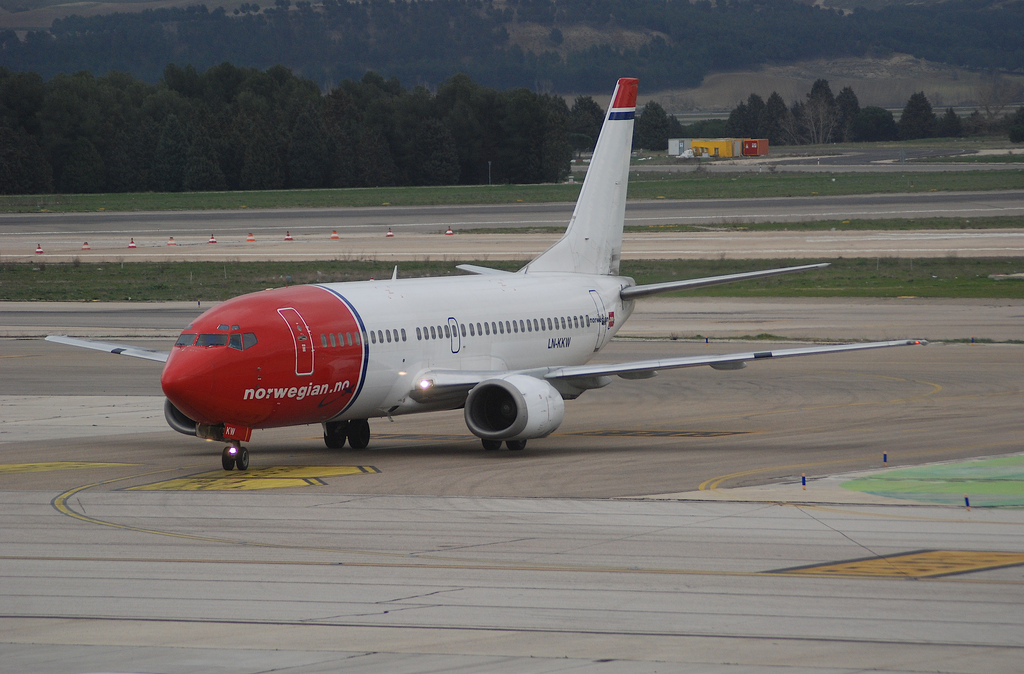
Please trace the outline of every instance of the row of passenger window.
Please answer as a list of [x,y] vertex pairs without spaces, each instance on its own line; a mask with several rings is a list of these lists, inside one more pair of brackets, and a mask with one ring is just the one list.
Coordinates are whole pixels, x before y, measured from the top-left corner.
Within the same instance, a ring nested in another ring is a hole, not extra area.
[[[459,323],[459,331],[462,337],[567,330],[586,328],[588,324],[588,316],[560,316],[554,317],[470,323]],[[406,342],[408,338],[406,330],[403,328],[363,332],[327,333],[319,335],[323,348],[331,347],[360,346],[365,343],[376,344]],[[449,325],[416,327],[416,340],[451,339],[453,328]]]
[[407,341],[407,334],[405,328],[398,330],[381,330],[361,332],[330,333],[320,335],[321,343],[324,348],[330,347],[359,346],[366,343],[375,344],[380,343],[403,342]]
[[[587,316],[562,316],[554,317],[469,323],[459,323],[459,329],[462,337],[468,337],[490,335],[553,331],[585,328],[588,324]],[[426,326],[422,328],[416,327],[417,340],[436,339],[450,339],[452,328],[448,325],[441,326]]]

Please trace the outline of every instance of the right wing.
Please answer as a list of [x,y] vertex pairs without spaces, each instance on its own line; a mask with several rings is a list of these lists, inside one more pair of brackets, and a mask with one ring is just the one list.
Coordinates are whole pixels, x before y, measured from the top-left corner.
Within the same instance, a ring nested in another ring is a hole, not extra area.
[[62,336],[51,335],[46,337],[46,341],[106,352],[118,355],[122,355],[166,363],[170,351],[161,351],[98,341]]

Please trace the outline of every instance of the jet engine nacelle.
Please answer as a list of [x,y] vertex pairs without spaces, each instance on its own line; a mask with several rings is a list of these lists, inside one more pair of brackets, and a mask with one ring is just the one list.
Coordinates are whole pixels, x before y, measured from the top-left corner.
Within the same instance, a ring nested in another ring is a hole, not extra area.
[[521,440],[545,437],[557,429],[564,417],[564,402],[561,395],[546,381],[525,375],[511,375],[479,382],[469,393],[464,408],[465,420],[470,431],[484,440]]
[[165,399],[164,411],[165,419],[170,427],[174,430],[185,435],[197,436],[197,422],[187,416],[174,406],[169,399]]

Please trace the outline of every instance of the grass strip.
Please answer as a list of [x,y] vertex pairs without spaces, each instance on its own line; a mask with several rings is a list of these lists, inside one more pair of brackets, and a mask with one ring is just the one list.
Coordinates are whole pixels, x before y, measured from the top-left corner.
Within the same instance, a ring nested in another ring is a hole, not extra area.
[[[801,222],[728,223],[709,225],[666,224],[662,225],[626,226],[625,231],[634,233],[655,232],[755,231],[838,231],[881,230],[887,231],[900,230],[926,230],[1011,229],[1024,228],[1024,217],[1016,216],[965,218],[958,217],[943,217],[908,219],[867,219],[825,220]],[[494,230],[477,230],[481,233]],[[555,231],[563,231],[558,228],[550,228]]]
[[[246,262],[193,262],[59,263],[21,262],[0,264],[0,301],[213,301],[284,285],[390,278],[393,263],[373,260]],[[826,269],[676,293],[681,296],[779,297],[841,297],[1024,298],[1024,279],[1002,278],[998,276],[1024,273],[1024,260],[1011,258],[950,258],[839,258]],[[644,284],[823,261],[819,260],[662,260],[622,261],[622,273]],[[449,261],[405,262],[399,265],[400,278],[462,274]],[[479,265],[515,271],[523,263],[486,261]]]
[[[0,213],[54,212],[149,211],[359,207],[573,202],[579,196],[580,183],[568,184],[426,187],[362,188],[241,192],[154,193],[58,195],[0,195]],[[704,199],[926,192],[935,191],[986,191],[1024,188],[1023,170],[916,173],[835,173],[817,174],[784,172],[774,173],[713,173],[698,171],[683,173],[633,173],[627,194],[630,199]]]

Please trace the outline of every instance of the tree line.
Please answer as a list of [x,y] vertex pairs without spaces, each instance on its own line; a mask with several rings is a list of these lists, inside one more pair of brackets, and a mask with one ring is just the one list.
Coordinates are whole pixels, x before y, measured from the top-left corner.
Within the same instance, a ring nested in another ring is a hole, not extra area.
[[[899,52],[964,67],[1011,71],[1024,69],[1024,0],[949,0],[938,3],[895,3],[880,9],[859,8],[849,14],[802,0],[554,0],[318,0],[277,0],[269,6],[246,2],[231,12],[201,5],[55,20],[48,31],[30,31],[22,38],[13,31],[0,31],[0,65],[50,76],[84,70],[100,75],[113,71],[125,72],[150,83],[157,83],[167,62],[190,63],[202,72],[223,62],[264,70],[279,63],[327,88],[370,71],[433,88],[457,71],[488,87],[567,92],[604,92],[619,76],[638,76],[650,91],[698,85],[709,72],[747,68],[764,63]],[[629,48],[614,44],[611,38],[572,50],[564,36],[574,27],[586,27],[591,34],[601,30],[632,31],[647,37],[644,43]],[[509,37],[523,23],[550,29],[547,42],[524,49]]]
[[571,109],[561,97],[517,89],[498,91],[480,86],[463,74],[448,78],[433,93],[422,87],[404,89],[399,82],[370,72],[357,81],[347,80],[324,94],[315,83],[278,65],[262,72],[225,63],[201,73],[191,67],[167,66],[158,84],[150,85],[124,73],[59,75],[47,81],[36,73],[16,73],[0,66],[0,193],[246,190],[367,186],[558,182],[568,175],[572,151],[592,148],[603,119],[603,110],[589,97],[579,97]]
[[1009,135],[1012,142],[1024,142],[1024,107],[1003,115],[1004,106],[990,106],[986,113],[976,110],[963,119],[951,107],[937,115],[923,91],[914,93],[908,99],[898,119],[887,109],[876,106],[861,107],[853,88],[845,87],[835,96],[827,80],[817,79],[804,99],[796,101],[788,106],[776,91],[766,99],[754,93],[731,110],[727,120],[705,120],[684,127],[655,101],[647,102],[637,118],[634,146],[652,150],[665,150],[669,138],[709,138],[722,137],[767,138],[771,146],[833,143],[838,142],[869,142],[976,136]]
[[[522,88],[500,91],[479,85],[466,75],[451,76],[432,92],[423,87],[404,88],[398,80],[370,72],[357,81],[348,79],[324,94],[316,84],[279,65],[262,72],[225,63],[201,73],[194,68],[168,65],[155,86],[115,71],[99,78],[87,72],[44,79],[38,73],[18,73],[0,66],[0,193],[164,192],[304,188],[559,182],[568,176],[572,155],[592,150],[604,120],[604,109],[589,96],[576,96],[571,108],[563,98]],[[684,126],[653,99],[640,108],[634,128],[634,147],[664,151],[669,137],[767,137],[773,145],[902,139],[973,134],[996,130],[1024,143],[1024,108],[994,120],[976,112],[963,121],[951,109],[937,117],[923,93],[912,94],[898,122],[888,110],[870,106],[862,109],[849,86],[834,97],[826,80],[816,81],[805,99],[788,107],[776,92],[765,101],[754,94],[731,111],[728,119],[706,120]]]
[[755,93],[732,109],[726,124],[729,135],[769,138],[770,143],[787,145],[906,140],[991,135],[1005,135],[1011,125],[1011,115],[1000,115],[1001,109],[989,110],[986,115],[977,109],[964,120],[951,107],[937,115],[924,92],[916,92],[909,97],[898,119],[889,110],[876,106],[861,107],[853,88],[846,86],[835,96],[827,80],[821,79],[814,82],[805,99],[787,106],[775,91],[765,100]]

